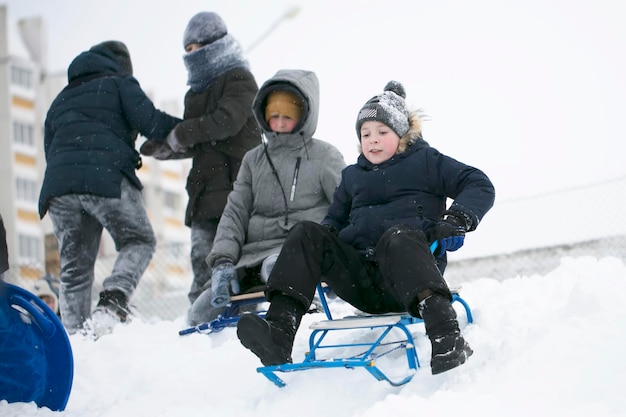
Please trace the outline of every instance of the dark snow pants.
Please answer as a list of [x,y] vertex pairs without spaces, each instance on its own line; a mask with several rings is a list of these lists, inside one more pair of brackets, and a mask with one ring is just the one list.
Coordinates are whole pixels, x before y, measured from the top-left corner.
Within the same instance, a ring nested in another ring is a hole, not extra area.
[[396,225],[383,234],[376,247],[376,262],[368,261],[353,247],[343,242],[335,235],[319,224],[306,220],[295,225],[289,233],[267,283],[266,296],[270,302],[275,293],[283,293],[298,300],[307,308],[311,303],[315,294],[317,284],[322,280],[342,299],[364,312],[375,314],[407,311],[418,318],[417,295],[427,289],[451,299],[451,293],[438,268],[423,232],[407,225]]
[[68,332],[72,333],[81,328],[84,322],[91,314],[91,294],[94,277],[94,268],[99,249],[103,228],[107,230],[113,239],[118,254],[111,274],[103,280],[104,290],[121,290],[129,299],[136,288],[152,257],[155,250],[156,240],[143,203],[141,192],[124,177],[121,186],[121,198],[108,198],[85,194],[70,194],[53,198],[50,202],[49,213],[59,245],[61,267],[60,278],[61,282],[59,302],[61,311],[62,321]]

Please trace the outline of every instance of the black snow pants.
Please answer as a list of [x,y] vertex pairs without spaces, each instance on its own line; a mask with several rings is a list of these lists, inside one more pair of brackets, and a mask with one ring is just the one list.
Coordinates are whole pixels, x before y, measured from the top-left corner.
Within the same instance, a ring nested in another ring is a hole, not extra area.
[[429,289],[451,300],[451,293],[439,269],[423,232],[407,225],[393,226],[382,235],[376,247],[376,261],[368,261],[353,247],[344,242],[322,225],[307,220],[295,225],[289,233],[267,283],[266,296],[270,302],[274,294],[282,293],[299,301],[307,308],[311,303],[315,294],[317,283],[325,281],[339,297],[360,310],[373,314],[393,312],[407,312],[418,318],[417,295],[424,290]]

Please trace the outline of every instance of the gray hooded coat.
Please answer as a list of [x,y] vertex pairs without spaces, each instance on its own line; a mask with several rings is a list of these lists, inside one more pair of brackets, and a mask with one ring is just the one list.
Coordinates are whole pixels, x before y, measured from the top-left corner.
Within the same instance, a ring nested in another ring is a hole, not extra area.
[[[319,111],[319,84],[315,73],[303,70],[280,70],[262,85],[253,102],[253,113],[265,137],[265,142],[246,153],[219,224],[212,251],[206,259],[210,267],[219,259],[230,259],[238,269],[258,265],[268,256],[279,252],[289,230],[298,222],[304,220],[321,222],[325,215],[341,176],[341,171],[346,165],[342,155],[333,145],[312,137],[317,127]],[[298,92],[305,101],[305,110],[301,120],[292,133],[276,133],[271,131],[264,117],[266,97],[271,91],[285,88]]]

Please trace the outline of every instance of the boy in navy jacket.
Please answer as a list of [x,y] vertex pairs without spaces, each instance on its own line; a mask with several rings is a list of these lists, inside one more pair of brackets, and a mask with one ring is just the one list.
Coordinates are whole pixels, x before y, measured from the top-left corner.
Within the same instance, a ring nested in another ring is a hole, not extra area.
[[[406,95],[403,85],[392,81],[385,86],[385,91],[366,102],[357,117],[356,129],[362,151],[356,163],[345,169],[326,216],[321,225],[311,222],[301,222],[292,228],[268,280],[265,292],[271,304],[265,319],[252,315],[245,315],[239,320],[237,334],[243,345],[257,355],[265,366],[290,362],[293,343],[301,318],[313,300],[317,284],[323,279],[338,296],[357,308],[368,313],[406,312],[423,319],[432,347],[431,372],[437,374],[461,365],[473,352],[460,333],[455,311],[451,304],[452,295],[442,275],[446,264],[446,252],[456,250],[462,246],[465,233],[475,230],[481,219],[493,205],[495,193],[492,183],[483,172],[440,153],[422,139],[420,113],[409,110],[404,99]],[[438,241],[434,255],[430,250],[431,243]],[[454,200],[446,210],[447,198]]]

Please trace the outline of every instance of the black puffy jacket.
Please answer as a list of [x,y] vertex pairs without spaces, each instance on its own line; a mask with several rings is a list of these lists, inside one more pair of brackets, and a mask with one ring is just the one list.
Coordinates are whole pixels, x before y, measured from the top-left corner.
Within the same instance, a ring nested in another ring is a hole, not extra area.
[[378,165],[371,164],[362,154],[356,163],[343,170],[341,182],[334,194],[333,201],[323,222],[337,228],[340,239],[356,248],[368,259],[375,259],[374,249],[382,234],[393,225],[408,224],[424,231],[430,242],[434,240],[434,227],[446,209],[447,198],[453,199],[450,209],[463,213],[471,221],[470,230],[474,230],[486,212],[492,207],[495,197],[494,187],[488,177],[481,171],[442,154],[426,142],[420,139],[405,151]]
[[122,177],[127,177],[136,188],[143,188],[134,171],[140,166],[140,157],[135,148],[137,132],[149,139],[162,141],[180,120],[156,109],[135,78],[121,67],[112,52],[105,48],[94,47],[89,51],[82,53],[75,58],[68,68],[68,84],[53,101],[48,111],[45,123],[44,146],[47,165],[39,201],[39,212],[42,219],[47,211],[51,198],[68,194],[88,194],[113,198],[120,198]]

